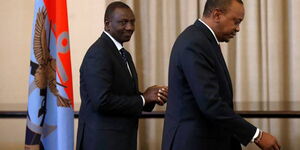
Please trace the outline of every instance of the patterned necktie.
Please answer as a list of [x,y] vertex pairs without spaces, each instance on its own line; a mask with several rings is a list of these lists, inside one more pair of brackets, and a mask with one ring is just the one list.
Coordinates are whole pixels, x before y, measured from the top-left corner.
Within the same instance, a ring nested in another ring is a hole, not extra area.
[[127,64],[127,59],[125,53],[126,50],[123,48],[119,50],[121,51],[120,52],[122,57],[125,64]]
[[123,47],[121,50],[120,48],[120,51],[122,58],[124,62],[127,67],[131,77],[132,77],[131,69],[130,69],[127,59],[126,54],[125,56],[126,51]]

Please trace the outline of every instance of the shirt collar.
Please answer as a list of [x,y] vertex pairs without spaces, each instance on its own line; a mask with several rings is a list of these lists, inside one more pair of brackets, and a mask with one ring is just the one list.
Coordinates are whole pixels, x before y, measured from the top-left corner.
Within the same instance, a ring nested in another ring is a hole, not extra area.
[[104,31],[104,33],[108,35],[113,42],[119,51],[120,50],[123,48],[122,44],[115,40],[108,32]]
[[198,20],[201,22],[210,30],[214,37],[217,43],[220,45],[220,44],[214,32],[205,22],[200,19]]

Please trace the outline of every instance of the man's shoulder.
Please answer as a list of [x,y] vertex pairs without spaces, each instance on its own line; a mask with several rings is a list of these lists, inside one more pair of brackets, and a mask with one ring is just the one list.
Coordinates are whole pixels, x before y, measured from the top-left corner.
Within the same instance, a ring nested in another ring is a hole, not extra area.
[[110,42],[109,39],[107,39],[102,36],[100,37],[89,47],[88,52],[89,54],[89,52],[92,53],[104,53],[109,51],[110,48],[111,50],[113,46]]
[[197,27],[197,26],[193,24],[189,26],[178,36],[178,39],[181,39],[187,41],[187,40],[192,41],[199,41],[199,40],[203,41],[204,38],[207,38],[203,30],[202,29]]
[[178,36],[178,37],[174,45],[174,46],[178,47],[178,46],[182,48],[183,47],[198,47],[207,46],[205,45],[209,44],[208,38],[206,36],[200,29],[193,25],[192,25],[188,27]]
[[109,46],[106,46],[105,42],[102,41],[101,38],[98,38],[87,50],[82,62],[81,69],[79,70],[81,70],[86,67],[89,67],[89,65],[86,65],[92,63],[90,62],[99,63],[100,60],[103,64],[103,62],[108,60],[110,59],[112,54],[110,53]]
[[194,24],[185,29],[178,37],[176,41],[173,46],[173,48],[172,50],[174,54],[179,56],[180,57],[186,56],[185,55],[187,51],[192,51],[197,53],[201,53],[203,55],[209,56],[213,56],[213,43],[211,42],[204,29],[200,28]]

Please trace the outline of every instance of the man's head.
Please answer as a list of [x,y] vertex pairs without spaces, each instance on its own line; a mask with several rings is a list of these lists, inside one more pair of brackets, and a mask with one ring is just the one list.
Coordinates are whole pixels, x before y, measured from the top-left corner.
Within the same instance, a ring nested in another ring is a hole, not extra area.
[[105,27],[105,31],[109,33],[112,36],[119,42],[121,43],[129,41],[134,31],[135,27],[135,17],[132,11],[129,6],[122,2],[113,2],[108,5],[106,9],[104,19]]
[[217,39],[221,42],[227,42],[236,35],[236,32],[239,32],[240,28],[239,27],[240,24],[244,18],[244,8],[242,0],[207,0],[204,10],[203,15],[203,20],[212,28],[216,35]]

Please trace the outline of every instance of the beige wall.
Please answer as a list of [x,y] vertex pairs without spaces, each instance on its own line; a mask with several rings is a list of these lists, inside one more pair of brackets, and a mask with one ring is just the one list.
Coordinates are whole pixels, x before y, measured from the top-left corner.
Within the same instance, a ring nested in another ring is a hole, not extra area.
[[1,35],[0,40],[0,71],[1,69],[0,78],[0,104],[5,103],[22,103],[26,102],[27,98],[27,84],[29,72],[29,49],[31,38],[31,33],[33,13],[33,1],[27,1],[11,0],[9,1],[1,0],[0,11],[1,24],[0,25],[0,31]]
[[90,0],[86,1],[78,0],[68,0],[68,1],[69,29],[70,40],[71,44],[71,51],[73,83],[73,89],[74,99],[75,105],[79,105],[80,101],[79,88],[79,70],[81,63],[86,51],[93,42],[99,37],[103,30],[104,25],[103,25],[105,6],[105,0]]

